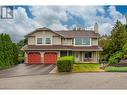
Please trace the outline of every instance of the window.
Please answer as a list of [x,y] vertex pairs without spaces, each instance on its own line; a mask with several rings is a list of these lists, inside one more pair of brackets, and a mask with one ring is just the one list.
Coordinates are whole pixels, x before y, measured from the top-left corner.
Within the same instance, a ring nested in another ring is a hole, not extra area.
[[51,44],[51,38],[46,38],[46,40],[45,44]]
[[37,44],[43,44],[43,39],[41,38],[37,38]]
[[51,44],[51,38],[37,38],[37,44],[44,45],[49,44],[47,45]]
[[92,52],[85,52],[85,56],[83,57],[88,58],[92,58]]
[[74,39],[72,39],[72,44],[74,44]]
[[84,38],[75,38],[75,45],[90,45],[90,38],[86,37],[82,37]]

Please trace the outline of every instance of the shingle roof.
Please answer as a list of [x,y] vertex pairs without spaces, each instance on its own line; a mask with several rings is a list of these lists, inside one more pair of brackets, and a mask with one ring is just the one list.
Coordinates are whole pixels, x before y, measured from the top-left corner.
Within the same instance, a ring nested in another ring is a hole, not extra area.
[[39,28],[32,32],[26,35],[26,37],[31,35],[32,34],[38,31],[42,32],[41,31],[41,30],[48,31],[50,31],[59,35],[65,38],[69,38],[80,37],[90,37],[94,38],[95,36],[95,38],[100,36],[100,34],[98,33],[93,32],[95,31],[89,30],[73,30],[61,31],[63,30],[59,31],[53,31],[45,27],[41,28]]
[[92,38],[96,37],[99,37],[101,35],[98,33],[93,32],[95,31],[82,30],[77,31],[79,30],[74,31],[76,30],[72,30],[70,31],[56,31],[56,33],[57,33],[65,37],[65,38],[69,38],[80,37],[94,37]]
[[76,46],[62,45],[27,45],[23,47],[22,50],[66,50],[79,51],[102,51],[102,48],[98,46]]

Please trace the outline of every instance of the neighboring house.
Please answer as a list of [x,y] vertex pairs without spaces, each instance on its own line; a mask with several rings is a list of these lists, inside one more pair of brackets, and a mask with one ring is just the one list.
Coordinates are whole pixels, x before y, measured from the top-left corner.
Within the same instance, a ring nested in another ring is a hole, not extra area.
[[41,28],[37,29],[34,31],[24,36],[28,38],[28,45],[27,45],[22,48],[25,52],[25,63],[34,64],[44,63],[47,64],[55,64],[58,57],[65,56],[70,56],[70,55],[74,56],[76,62],[81,63],[98,63],[99,61],[99,52],[102,51],[102,48],[98,46],[98,39],[100,35],[99,36],[98,30],[98,26],[99,25],[95,24],[94,29],[94,31],[90,30],[78,30],[60,31],[53,31],[47,28]]

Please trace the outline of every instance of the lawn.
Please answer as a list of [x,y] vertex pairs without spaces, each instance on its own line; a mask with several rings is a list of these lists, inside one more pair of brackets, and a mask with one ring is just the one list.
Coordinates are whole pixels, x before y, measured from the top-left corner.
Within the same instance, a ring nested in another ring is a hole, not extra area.
[[106,67],[105,70],[107,72],[127,72],[127,67],[117,67],[109,66],[111,67]]
[[103,71],[99,68],[100,66],[100,64],[94,63],[76,63],[78,64],[73,64],[73,72],[96,72]]

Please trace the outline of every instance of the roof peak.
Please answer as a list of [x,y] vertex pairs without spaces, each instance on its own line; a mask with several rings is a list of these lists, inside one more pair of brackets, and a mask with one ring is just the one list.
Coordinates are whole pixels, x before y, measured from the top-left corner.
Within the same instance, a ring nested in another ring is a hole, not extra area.
[[52,30],[46,27],[41,27],[43,28],[38,28],[35,30]]

